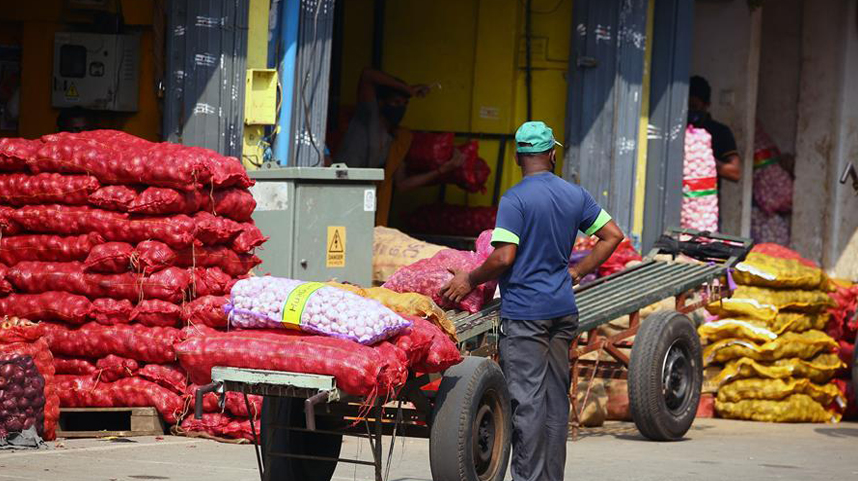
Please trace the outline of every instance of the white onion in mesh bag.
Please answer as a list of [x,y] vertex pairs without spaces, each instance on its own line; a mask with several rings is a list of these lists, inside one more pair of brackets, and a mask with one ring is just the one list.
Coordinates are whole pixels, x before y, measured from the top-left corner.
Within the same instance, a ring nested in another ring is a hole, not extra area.
[[300,315],[300,324],[296,326],[283,322],[285,305],[294,290],[307,283],[297,280],[267,276],[244,279],[237,282],[231,290],[231,304],[225,308],[230,312],[230,325],[237,328],[298,328],[304,331],[352,340],[364,344],[371,344],[395,335],[410,326],[410,322],[404,319],[380,303],[331,286],[323,286],[308,295]]

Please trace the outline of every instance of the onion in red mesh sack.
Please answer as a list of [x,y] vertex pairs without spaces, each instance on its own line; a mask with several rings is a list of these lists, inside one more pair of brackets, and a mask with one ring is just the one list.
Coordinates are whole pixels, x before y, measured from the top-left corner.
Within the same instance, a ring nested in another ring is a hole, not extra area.
[[256,202],[251,193],[247,190],[235,188],[218,190],[213,193],[213,212],[217,215],[224,216],[239,222],[251,221],[251,216],[256,206]]
[[90,314],[92,303],[85,297],[64,292],[45,292],[37,294],[11,294],[0,299],[0,314],[14,316],[39,321],[57,321],[72,324],[82,324],[86,322]]
[[184,404],[181,397],[168,389],[138,377],[129,377],[113,382],[98,382],[88,377],[66,376],[57,376],[57,392],[59,396],[61,405],[65,407],[154,407],[161,415],[167,423],[172,424],[176,423],[178,418],[184,411]]
[[[218,413],[222,412],[219,402],[218,396],[212,392],[207,392],[203,397],[202,407],[204,413]],[[183,394],[186,404],[193,406],[195,402],[197,390],[203,386],[195,384],[189,384]]]
[[200,246],[185,249],[176,253],[174,264],[180,267],[218,267],[230,276],[239,276],[247,274],[254,267],[258,265],[262,262],[257,256],[250,254],[239,254],[228,247],[224,246]]
[[208,296],[221,296],[229,294],[229,289],[233,286],[232,278],[217,267],[207,268],[197,267],[188,271],[192,277],[191,286],[193,293],[193,297]]
[[234,392],[227,392],[224,405],[226,411],[235,416],[246,418],[258,419],[261,412],[263,397],[256,395],[248,395],[247,400],[250,405],[250,412],[248,412],[247,404],[242,393]]
[[214,328],[226,328],[228,325],[228,317],[223,307],[230,301],[227,296],[202,296],[184,305],[182,314],[182,318],[186,323],[193,324],[200,324]]
[[52,354],[42,336],[44,328],[40,325],[16,318],[5,318],[0,324],[0,379],[4,380],[4,386],[0,386],[2,407],[6,411],[4,416],[0,416],[0,437],[10,433],[22,431],[33,426],[44,439],[51,440],[55,438],[55,430],[59,414],[59,400],[56,393],[55,374]]
[[85,205],[90,194],[94,192],[100,187],[98,180],[94,177],[82,175],[65,175],[47,173],[35,175],[17,173],[0,175],[0,203],[16,206],[20,206],[32,204],[48,204],[57,203],[69,205]]
[[0,138],[0,171],[27,171],[28,167],[27,163],[29,159],[33,158],[40,147],[40,142],[36,141],[19,138]]
[[409,366],[412,370],[422,373],[431,373],[442,372],[448,368],[462,361],[462,357],[456,344],[439,328],[427,320],[414,316],[404,316],[413,323],[408,332],[391,341],[395,345],[401,348],[405,345],[409,345],[410,350],[402,349],[408,354]]
[[246,188],[251,187],[255,182],[249,178],[246,170],[239,159],[232,157],[223,156],[213,151],[197,147],[189,147],[202,158],[201,162],[211,175],[211,183],[214,187],[219,188],[233,187]]
[[83,272],[83,264],[78,262],[60,263],[52,263],[25,261],[9,269],[7,278],[20,292],[35,293],[51,291],[63,291],[86,296],[92,299],[107,297],[119,299],[137,300],[141,298],[153,298],[177,303],[183,301],[184,293],[190,282],[190,277],[186,270],[175,268],[167,268],[150,276],[141,278],[131,273],[117,274],[95,274]]
[[53,352],[61,355],[77,357],[99,358],[112,354],[148,363],[168,363],[177,359],[173,345],[183,338],[180,330],[168,327],[148,327],[137,324],[107,326],[90,322],[76,329],[71,329],[61,324],[45,323],[45,338]]
[[132,254],[134,251],[134,247],[128,243],[120,242],[108,242],[94,247],[84,262],[84,271],[93,273],[116,274],[130,271]]
[[393,336],[408,327],[410,323],[394,312],[377,301],[359,296],[353,293],[320,283],[307,283],[297,280],[265,276],[244,279],[237,282],[231,292],[230,325],[239,328],[290,328],[353,341],[368,345]]
[[188,386],[187,375],[178,364],[173,363],[169,364],[148,364],[142,367],[137,373],[138,377],[151,381],[172,391],[180,395],[184,395]]
[[241,232],[234,240],[231,245],[234,250],[239,253],[249,253],[255,248],[260,246],[270,238],[263,235],[253,222],[246,222],[241,224]]
[[14,220],[15,214],[15,210],[9,207],[0,205],[0,234],[8,236],[11,235],[15,235],[21,232],[22,230],[21,226]]
[[125,241],[135,244],[145,240],[156,240],[161,241],[175,249],[179,249],[189,246],[193,243],[195,231],[195,223],[191,218],[185,215],[177,215],[166,217],[153,217],[133,218],[125,222],[124,226],[113,233],[102,233],[107,240]]
[[66,235],[79,235],[97,232],[106,240],[124,240],[115,231],[121,231],[127,222],[127,214],[96,209],[86,206],[42,205],[20,207],[12,215],[12,220],[26,230],[35,233],[44,233]]
[[137,190],[128,186],[116,185],[102,187],[88,196],[88,200],[91,205],[108,210],[122,212],[127,212],[132,203],[136,198],[138,194]]
[[409,168],[416,172],[424,172],[436,170],[453,156],[454,143],[454,133],[450,132],[439,133],[423,132],[413,132],[412,140],[406,158]]
[[176,262],[176,253],[170,247],[163,243],[158,241],[143,241],[137,244],[134,255],[132,259],[132,263],[137,271],[147,275],[174,265]]
[[492,299],[497,282],[490,282],[479,286],[466,296],[460,303],[452,304],[440,295],[440,291],[454,276],[448,269],[456,269],[470,271],[482,264],[484,260],[478,253],[446,249],[437,253],[431,258],[418,261],[395,272],[382,287],[401,293],[414,292],[429,296],[441,307],[446,309],[457,308],[471,312],[478,312],[485,303]]
[[178,191],[173,189],[158,187],[149,187],[136,197],[133,202],[129,205],[128,212],[138,214],[158,215],[171,214],[192,214],[201,210],[208,210],[210,200],[207,194],[198,190]]
[[6,276],[8,267],[0,263],[0,296],[6,295],[12,293],[14,290],[13,286],[6,280]]
[[494,250],[494,248],[491,243],[492,233],[493,235],[493,229],[489,229],[480,233],[480,234],[475,242],[475,250],[479,257],[486,259],[489,257]]
[[385,396],[407,379],[407,369],[396,356],[380,352],[376,349],[346,340],[320,336],[302,335],[289,331],[276,332],[268,331],[233,331],[219,334],[193,336],[175,346],[180,363],[190,376],[192,382],[202,385],[211,381],[211,368],[217,366],[277,370],[335,376],[339,389],[356,396]]
[[145,326],[156,327],[179,327],[181,323],[182,308],[176,304],[156,299],[140,301],[137,306],[133,309],[130,320],[138,322]]
[[99,298],[92,301],[92,308],[90,314],[90,318],[99,323],[104,325],[127,324],[131,322],[131,314],[133,309],[133,305],[129,300],[125,299],[120,300],[108,298]]
[[478,157],[479,143],[475,139],[462,145],[455,147],[460,151],[464,158],[462,166],[442,177],[441,182],[454,184],[471,193],[485,192],[485,185],[490,173],[490,169],[487,163],[482,159]]
[[204,244],[209,245],[228,244],[232,242],[238,235],[243,233],[243,225],[236,222],[230,219],[213,215],[207,212],[200,212],[192,216],[196,226],[196,238]]
[[485,230],[494,228],[497,214],[497,207],[477,207],[442,204],[431,204],[417,208],[408,218],[408,223],[411,229],[416,232],[441,235],[476,236]]
[[27,261],[64,262],[85,260],[91,250],[105,241],[99,234],[91,233],[83,235],[70,237],[63,237],[51,235],[24,235],[0,238],[0,262],[12,266],[19,262]]
[[[212,179],[210,170],[205,164],[204,152],[213,152],[202,149],[167,143],[132,142],[117,135],[86,135],[63,133],[43,137],[44,143],[28,166],[33,172],[88,173],[98,178],[102,184],[143,184],[189,190]],[[116,143],[116,138],[123,138],[121,142]]]
[[111,354],[99,359],[96,363],[97,370],[94,376],[95,379],[106,382],[113,382],[123,378],[134,376],[139,368],[139,363],[132,359],[125,358]]
[[754,170],[753,185],[753,198],[755,203],[762,211],[768,215],[779,213],[785,214],[791,212],[792,206],[793,181],[789,173],[778,164],[771,164]]
[[76,358],[72,358],[60,356],[54,356],[53,361],[56,374],[77,375],[81,376],[95,373],[97,370],[95,363],[88,359]]
[[203,414],[203,418],[199,420],[192,416],[185,418],[176,430],[177,434],[194,437],[198,436],[203,437],[210,437],[216,439],[233,439],[246,440],[251,442],[255,442],[253,436],[254,428],[256,433],[260,433],[260,420],[254,420],[255,427],[251,428],[249,419],[235,418],[223,413],[215,412],[208,412]]

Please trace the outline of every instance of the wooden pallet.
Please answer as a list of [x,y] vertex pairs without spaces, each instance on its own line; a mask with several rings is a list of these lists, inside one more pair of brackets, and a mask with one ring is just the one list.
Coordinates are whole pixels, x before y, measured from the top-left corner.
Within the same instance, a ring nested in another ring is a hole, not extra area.
[[116,407],[112,408],[61,408],[57,437],[64,438],[124,437],[162,435],[165,431],[163,422],[158,412],[153,407],[139,407],[131,408]]

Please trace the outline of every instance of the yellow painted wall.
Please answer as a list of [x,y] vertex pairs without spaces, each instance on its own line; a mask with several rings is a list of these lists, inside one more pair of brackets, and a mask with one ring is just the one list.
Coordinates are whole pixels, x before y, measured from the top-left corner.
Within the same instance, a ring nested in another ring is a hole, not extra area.
[[[399,0],[386,3],[382,69],[411,83],[441,83],[426,99],[413,99],[403,123],[414,130],[462,131],[511,134],[526,118],[524,16],[523,2],[516,0]],[[566,100],[566,73],[570,41],[572,0],[534,0],[532,4],[533,54],[533,117],[552,125],[559,140],[564,132]],[[362,68],[370,64],[372,44],[372,0],[350,0],[346,2],[341,90],[343,105],[354,104],[357,79]],[[486,160],[492,169],[485,194],[467,194],[454,186],[447,186],[445,200],[452,203],[472,205],[487,205],[491,203],[499,142],[482,140],[479,155]],[[438,199],[439,187],[432,187],[395,197],[393,218],[418,206]],[[502,178],[502,192],[520,180],[520,172],[514,161],[514,144],[507,145]],[[562,159],[562,151],[558,151],[558,159]]]
[[[12,24],[20,28],[22,55],[22,78],[20,114],[18,136],[32,138],[55,131],[58,111],[51,107],[51,92],[50,87],[53,65],[53,40],[55,32],[66,30],[63,21],[63,0],[43,0],[38,2],[21,2],[3,6],[0,10],[0,24]],[[126,24],[141,32],[139,93],[138,112],[131,114],[104,113],[99,120],[104,127],[120,129],[151,140],[159,140],[161,112],[155,89],[155,71],[156,61],[153,25],[154,11],[154,0],[122,0],[122,8]],[[157,61],[162,61],[159,55]]]

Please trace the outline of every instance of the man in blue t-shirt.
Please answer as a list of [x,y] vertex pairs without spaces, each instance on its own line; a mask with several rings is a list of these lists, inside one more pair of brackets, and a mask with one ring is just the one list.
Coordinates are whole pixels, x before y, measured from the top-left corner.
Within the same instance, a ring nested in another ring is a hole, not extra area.
[[[499,350],[501,363],[510,391],[514,426],[513,437],[512,478],[516,481],[562,481],[565,461],[569,411],[570,366],[568,353],[578,325],[578,313],[572,289],[573,284],[607,260],[622,240],[624,234],[587,191],[554,175],[556,142],[552,130],[542,122],[526,122],[516,131],[517,161],[523,172],[523,180],[506,192],[500,202],[492,240],[495,250],[481,266],[470,272],[455,271],[453,280],[441,290],[444,297],[458,302],[477,285],[499,278],[502,300]],[[578,230],[599,238],[591,254],[570,270],[568,264]]]

